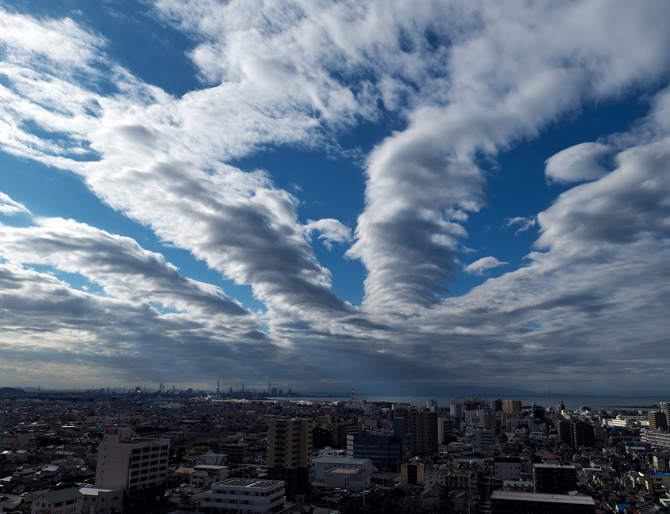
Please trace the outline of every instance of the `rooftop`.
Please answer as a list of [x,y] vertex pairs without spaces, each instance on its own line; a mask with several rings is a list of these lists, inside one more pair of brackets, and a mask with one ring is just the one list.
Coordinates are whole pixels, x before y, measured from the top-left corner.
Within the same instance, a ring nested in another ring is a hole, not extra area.
[[84,497],[77,489],[73,488],[63,489],[50,492],[44,494],[43,496],[47,502],[53,504],[78,499]]
[[252,479],[235,478],[231,478],[215,483],[216,488],[225,487],[248,488],[267,488],[282,487],[286,484],[282,481],[276,480]]
[[579,496],[555,494],[549,494],[525,492],[507,491],[494,491],[491,496],[491,499],[526,501],[553,503],[565,503],[585,505],[595,505],[593,498],[586,496]]

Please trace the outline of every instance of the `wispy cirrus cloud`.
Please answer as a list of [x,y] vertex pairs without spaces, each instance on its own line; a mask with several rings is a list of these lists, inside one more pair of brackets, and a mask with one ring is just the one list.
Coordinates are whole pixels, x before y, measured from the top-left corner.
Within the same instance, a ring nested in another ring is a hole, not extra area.
[[508,218],[504,221],[503,226],[504,230],[514,226],[518,226],[515,232],[515,236],[528,230],[536,225],[536,220],[534,217],[530,218],[518,217],[514,217],[512,218]]
[[25,206],[9,197],[6,193],[0,192],[0,214],[9,215],[15,215],[20,213],[29,214],[30,212]]

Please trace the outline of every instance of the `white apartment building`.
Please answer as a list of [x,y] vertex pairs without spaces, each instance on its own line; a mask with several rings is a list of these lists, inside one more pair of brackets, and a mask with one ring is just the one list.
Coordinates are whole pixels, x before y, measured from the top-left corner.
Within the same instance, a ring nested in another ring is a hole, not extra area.
[[640,440],[645,443],[649,443],[652,448],[670,449],[670,432],[661,431],[653,430],[648,430],[642,429],[640,432]]
[[222,481],[213,485],[212,490],[205,492],[200,506],[219,510],[223,512],[227,510],[247,514],[261,514],[271,512],[281,506],[285,500],[285,486],[284,481],[231,478]]
[[648,415],[628,415],[618,414],[615,419],[606,419],[602,421],[609,427],[630,428],[634,428],[638,427],[649,426]]
[[168,458],[170,441],[166,439],[131,439],[131,428],[114,428],[105,429],[104,438],[98,449],[98,459],[95,483],[95,488],[106,489],[122,489],[127,493],[131,493],[160,486],[164,486],[167,475]]

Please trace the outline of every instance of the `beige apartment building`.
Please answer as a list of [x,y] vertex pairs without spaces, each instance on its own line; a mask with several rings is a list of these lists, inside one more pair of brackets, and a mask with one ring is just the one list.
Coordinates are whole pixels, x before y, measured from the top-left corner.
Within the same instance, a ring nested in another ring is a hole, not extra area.
[[285,419],[270,419],[268,439],[268,456],[267,461],[269,478],[275,480],[283,480],[286,484],[286,498],[292,501],[295,499],[295,495],[307,492],[309,485],[309,471],[311,459],[313,420],[302,418]]

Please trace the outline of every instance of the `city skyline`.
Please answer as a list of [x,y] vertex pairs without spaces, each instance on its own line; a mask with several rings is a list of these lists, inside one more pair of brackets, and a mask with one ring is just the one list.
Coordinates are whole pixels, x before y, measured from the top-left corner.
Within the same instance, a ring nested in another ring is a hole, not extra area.
[[503,5],[468,1],[231,1],[61,2],[0,0],[0,385],[71,389],[117,384],[164,384],[209,389],[219,379],[261,390],[270,379],[278,388],[309,391],[365,391],[369,394],[424,394],[428,391],[503,390],[630,393],[662,389],[670,328],[670,34],[665,27],[670,5],[662,1],[507,2]]

